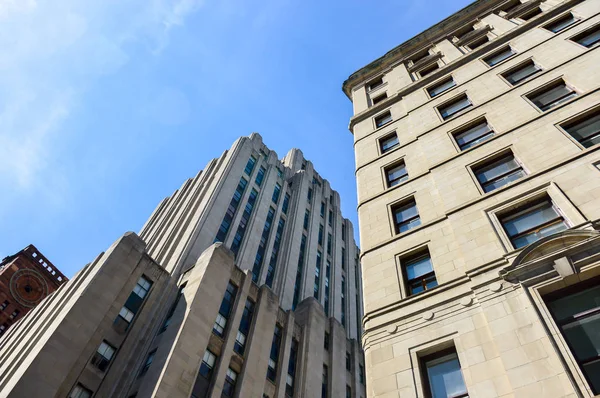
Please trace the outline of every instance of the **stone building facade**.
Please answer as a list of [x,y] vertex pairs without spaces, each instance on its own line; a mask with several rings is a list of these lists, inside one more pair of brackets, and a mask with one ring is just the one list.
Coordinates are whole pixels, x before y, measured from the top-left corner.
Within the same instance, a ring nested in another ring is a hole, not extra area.
[[365,312],[363,344],[366,353],[367,397],[592,397],[600,394],[600,145],[600,19],[600,0],[479,0],[413,38],[351,75],[342,87],[355,109],[349,125],[354,136]]
[[4,334],[12,324],[16,322],[43,300],[47,296],[59,288],[61,284],[68,280],[50,261],[45,258],[35,246],[30,245],[13,255],[5,257],[0,263],[0,337]]
[[257,397],[365,397],[364,358],[357,336],[361,335],[362,301],[360,269],[352,224],[341,216],[339,196],[297,149],[292,150],[281,160],[263,144],[261,137],[256,133],[241,139],[168,198],[162,201],[139,233],[127,233],[8,332],[0,341],[0,396],[13,397]]

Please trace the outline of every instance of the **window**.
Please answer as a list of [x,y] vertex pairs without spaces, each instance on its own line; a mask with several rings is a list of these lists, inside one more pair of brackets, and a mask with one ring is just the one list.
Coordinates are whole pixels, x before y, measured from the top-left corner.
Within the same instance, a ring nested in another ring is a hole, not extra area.
[[421,224],[419,214],[417,209],[415,200],[411,199],[410,201],[402,203],[393,207],[392,212],[394,216],[394,220],[395,228],[396,233],[401,233],[409,230],[420,225]]
[[568,123],[560,126],[566,131],[584,147],[588,148],[600,142],[600,109],[595,110],[587,113],[573,122]]
[[380,149],[382,154],[387,152],[399,145],[397,134],[395,132],[391,134],[386,136],[385,136],[379,140]]
[[268,240],[272,226],[274,217],[276,210],[272,207],[270,207],[268,212],[261,236],[259,243],[252,270],[252,279],[254,283],[258,283],[258,281],[261,271],[265,253],[267,246]]
[[140,371],[139,375],[137,376],[139,377],[143,376],[149,369],[152,363],[156,353],[156,349],[149,353],[143,366]]
[[573,16],[572,13],[567,13],[567,14],[552,22],[543,27],[553,33],[557,33],[565,29],[578,21],[578,19]]
[[278,183],[276,183],[272,197],[272,202],[276,204],[277,204],[280,196],[281,190],[281,185]]
[[439,352],[438,353],[422,358],[422,362],[426,380],[424,382],[427,395],[433,398],[443,398],[450,397],[455,398],[468,397],[468,394],[463,377],[458,356],[454,347]]
[[242,197],[244,192],[247,185],[247,180],[242,177],[239,182],[235,192],[231,200],[216,236],[214,242],[223,242],[228,232]]
[[268,362],[267,377],[270,381],[275,382],[276,377],[277,373],[277,365],[278,363],[280,346],[282,333],[282,329],[280,325],[276,324],[272,342],[269,361]]
[[371,81],[367,84],[367,88],[369,92],[378,88],[384,84],[382,75],[379,77]]
[[385,169],[385,172],[387,180],[387,187],[392,187],[399,184],[404,181],[408,180],[408,174],[406,170],[405,163],[401,162],[394,165],[390,166]]
[[114,322],[114,326],[118,332],[123,333],[128,329],[135,315],[139,310],[144,300],[147,295],[152,284],[153,283],[143,276],[138,281],[132,292],[130,294],[125,304],[121,309],[117,317]]
[[352,398],[352,391],[351,387],[347,385],[346,388],[346,398]]
[[508,46],[491,55],[484,58],[484,62],[486,62],[489,66],[493,66],[511,57],[515,54],[510,46]]
[[345,316],[346,312],[346,282],[345,277],[343,274],[341,277],[341,322],[344,327],[346,327],[346,320]]
[[525,21],[529,20],[538,15],[542,13],[542,9],[541,11],[540,7],[535,7],[535,8],[528,12],[523,14],[524,15],[519,16],[519,18]]
[[535,92],[526,97],[537,107],[541,110],[544,111],[548,110],[578,95],[573,89],[571,89],[562,79],[549,86]]
[[577,35],[570,39],[585,47],[590,48],[596,45],[600,42],[600,24],[598,24],[593,27]]
[[282,170],[278,167],[276,167],[277,173],[278,174],[278,178],[283,178],[284,175]]
[[342,230],[341,235],[342,241],[345,241],[346,239],[346,224],[344,223],[342,223]]
[[115,348],[109,344],[104,340],[100,345],[92,358],[91,363],[93,365],[101,371],[103,372],[106,371],[115,352]]
[[244,355],[245,347],[246,340],[249,332],[252,321],[255,303],[247,298],[242,317],[234,345],[234,351],[242,356]]
[[321,398],[327,398],[328,396],[328,367],[325,365],[323,365],[322,380],[322,389]]
[[373,106],[376,105],[381,102],[388,98],[386,92],[372,98],[371,101]]
[[226,374],[225,380],[222,393],[222,397],[233,397],[234,395],[236,383],[237,378],[238,374],[230,368],[228,368]]
[[239,222],[238,228],[234,237],[233,241],[231,245],[231,249],[236,257],[238,253],[245,235],[246,228],[250,219],[258,194],[258,192],[254,189],[252,189]]
[[206,379],[210,379],[212,374],[212,371],[215,365],[216,359],[216,355],[211,352],[212,351],[206,350],[205,354],[204,354],[202,363],[200,368],[199,373],[202,376]]
[[600,328],[600,303],[598,299],[600,295],[600,285],[587,288],[576,285],[572,288],[557,292],[559,297],[548,301],[548,306],[554,320],[558,326],[571,351],[587,380],[594,394],[600,394],[600,340],[598,332]]
[[316,266],[315,270],[314,289],[314,294],[313,292],[314,297],[318,300],[319,299],[320,283],[321,277],[322,255],[320,251],[317,251]]
[[325,202],[321,202],[320,212],[320,216],[323,218],[324,218],[326,206]]
[[564,219],[553,205],[549,198],[546,197],[536,202],[522,206],[500,218],[500,220],[514,247],[518,249],[528,245],[542,238],[563,230],[568,228]]
[[432,265],[431,258],[428,251],[419,253],[401,260],[403,270],[407,283],[407,292],[409,296],[423,292],[437,286],[438,285]]
[[325,332],[324,335],[324,350],[329,350],[330,340],[330,336],[328,332]]
[[424,77],[430,74],[436,70],[439,69],[439,66],[437,62],[419,71],[418,73],[420,77]]
[[266,170],[262,165],[259,169],[259,173],[258,171],[255,181],[255,182],[259,187],[261,186],[265,176]]
[[427,89],[428,94],[432,98],[450,89],[451,88],[456,86],[456,84],[451,75],[449,78],[443,80],[428,88]]
[[0,306],[0,310],[5,310],[9,304],[9,301],[5,300]]
[[313,190],[314,189],[310,188],[308,190],[307,196],[307,200],[309,204],[312,202]]
[[285,218],[281,217],[278,224],[272,249],[272,253],[267,272],[267,275],[265,283],[268,287],[272,287],[272,283],[273,283],[278,256],[281,241],[285,225]]
[[359,379],[360,383],[364,385],[365,383],[365,375],[364,366],[361,364],[359,364]]
[[377,128],[379,128],[391,122],[392,122],[392,118],[391,113],[390,111],[386,111],[386,112],[382,114],[375,117],[375,124]]
[[475,167],[473,169],[478,181],[486,194],[487,193],[510,183],[526,175],[521,164],[517,161],[512,153],[502,155],[500,158],[493,159]]
[[253,156],[251,156],[248,161],[244,171],[249,177],[251,175],[253,170],[256,163],[256,158]]
[[20,312],[20,310],[16,309],[18,310],[14,310],[9,317],[12,320],[16,319]]
[[341,250],[341,264],[342,270],[345,270],[346,262],[346,252],[344,247],[342,247]]
[[303,224],[303,228],[304,230],[308,230],[309,223],[310,219],[310,211],[306,209]]
[[475,49],[480,47],[486,43],[489,42],[489,38],[487,36],[483,36],[483,37],[470,43],[466,45],[467,48],[471,50],[475,50]]
[[289,207],[290,195],[287,193],[286,192],[282,206],[282,212],[283,214],[287,214],[288,208]]
[[220,306],[218,315],[215,322],[213,326],[213,333],[220,337],[224,336],[226,325],[234,303],[237,292],[237,287],[233,283],[229,282],[227,288]]
[[78,383],[73,389],[69,395],[69,398],[90,398],[92,395],[92,391],[86,388],[82,385]]
[[350,352],[346,352],[345,364],[347,372],[352,370],[352,361]]
[[323,241],[324,229],[323,225],[321,225],[319,226],[318,239],[318,244],[322,246],[323,245]]
[[136,284],[136,285],[133,290],[133,294],[134,292],[139,298],[144,299],[148,292],[151,286],[151,282],[146,279],[145,277],[141,277]]
[[332,226],[333,222],[333,211],[331,210],[329,210],[328,217],[328,225],[331,226]]
[[457,40],[457,41],[461,39],[467,35],[468,34],[475,31],[475,29],[473,25],[469,25],[462,28],[455,32],[454,31],[454,36]]
[[429,54],[429,49],[427,48],[415,54],[413,54],[410,58],[411,63],[412,61],[412,65],[414,65],[418,63],[420,61],[424,59],[431,54]]
[[506,79],[510,84],[515,85],[526,79],[531,76],[543,70],[536,64],[531,60],[529,60],[524,63],[503,73],[502,77]]
[[8,325],[9,324],[5,323],[1,325],[0,326],[0,336],[5,332],[8,327]]
[[486,119],[482,119],[464,128],[459,130],[453,134],[454,138],[458,145],[461,150],[465,150],[474,146],[490,138],[495,134],[488,124]]
[[468,98],[464,93],[460,97],[438,107],[438,109],[443,119],[446,120],[455,115],[459,112],[467,108],[472,106],[472,104]]
[[288,367],[288,372],[286,380],[286,396],[293,397],[294,393],[294,389],[295,373],[297,359],[298,345],[298,340],[292,339],[289,358]]
[[327,254],[330,255],[332,254],[332,237],[331,233],[328,233],[327,248]]
[[326,263],[325,284],[325,291],[324,304],[324,309],[326,316],[329,316],[329,307],[330,287],[330,283],[329,285],[331,270],[331,264],[329,260],[328,259]]
[[301,286],[303,270],[305,254],[306,244],[306,235],[303,234],[301,240],[298,262],[295,281],[292,308],[294,311],[299,301]]
[[183,295],[186,284],[187,283],[183,283],[179,288],[176,298],[169,311],[161,329],[160,330],[159,334],[163,332],[167,329],[171,322],[174,313],[176,309],[177,305],[180,300],[182,295]]

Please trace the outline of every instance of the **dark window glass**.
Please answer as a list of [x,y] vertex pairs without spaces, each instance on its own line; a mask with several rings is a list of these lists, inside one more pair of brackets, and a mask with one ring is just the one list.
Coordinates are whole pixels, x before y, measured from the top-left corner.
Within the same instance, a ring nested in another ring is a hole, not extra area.
[[332,226],[333,222],[333,211],[331,210],[329,210],[328,217],[328,225],[331,226]]
[[346,352],[346,356],[345,360],[346,368],[347,371],[351,371],[352,369],[352,358],[350,353],[348,352]]
[[352,398],[352,391],[351,387],[347,385],[346,388],[346,398]]
[[222,396],[223,397],[233,397],[235,392],[235,388],[238,374],[230,368],[228,368],[226,374],[225,382],[223,387]]
[[314,289],[314,296],[317,300],[319,299],[320,283],[321,277],[322,255],[320,251],[317,251],[317,255],[315,272]]
[[571,39],[579,44],[589,48],[596,45],[600,42],[600,24],[597,25],[577,35]]
[[284,229],[285,225],[285,220],[282,216],[279,221],[273,245],[271,258],[269,264],[266,280],[266,285],[271,288],[274,279],[279,250]]
[[565,84],[563,80],[549,87],[528,96],[529,100],[533,102],[537,107],[543,111],[548,110],[572,98],[577,96],[577,93]]
[[404,162],[402,162],[395,165],[388,167],[385,171],[387,179],[387,186],[392,187],[399,184],[404,181],[408,180],[408,174]]
[[485,58],[484,57],[484,61],[490,66],[493,66],[511,57],[515,54],[510,46],[509,46]]
[[364,385],[365,383],[365,375],[364,366],[361,364],[359,364],[359,379],[360,383]]
[[266,170],[263,166],[261,166],[255,180],[255,182],[259,187],[261,186],[265,176]]
[[93,392],[82,385],[78,383],[73,389],[69,395],[69,398],[89,398],[92,396]]
[[312,202],[313,190],[314,189],[310,188],[309,187],[307,197],[308,203],[311,203]]
[[332,254],[332,237],[331,233],[328,233],[327,248],[327,254],[330,255]]
[[346,224],[342,224],[342,241],[345,241],[346,239]]
[[396,206],[392,209],[393,215],[394,213],[394,218],[396,233],[401,233],[409,230],[421,224],[419,214],[416,206],[416,202],[413,200],[401,204]]
[[115,353],[115,348],[104,340],[100,345],[92,358],[91,363],[93,365],[98,369],[103,372],[105,372],[113,357]]
[[247,226],[251,216],[258,193],[255,189],[252,189],[248,199],[241,218],[235,235],[232,244],[231,249],[236,257],[237,256],[243,240]]
[[272,197],[272,202],[276,204],[277,204],[280,196],[281,190],[281,185],[278,183],[276,183]]
[[185,283],[180,286],[176,298],[169,311],[161,329],[159,333],[163,332],[167,329],[171,322],[173,315],[180,300],[182,295],[183,295],[186,284],[187,283]]
[[144,365],[141,369],[138,377],[140,377],[144,375],[148,370],[152,363],[156,353],[156,349],[152,351],[151,351],[146,358],[146,362],[145,360]]
[[371,99],[372,105],[376,105],[381,102],[388,98],[386,92],[383,93]]
[[304,262],[305,255],[306,241],[306,235],[302,235],[299,254],[297,269],[294,288],[293,303],[292,308],[294,311],[299,301],[301,288],[302,279]]
[[575,286],[571,294],[565,295],[548,303],[551,313],[570,349],[591,387],[593,394],[600,394],[600,332],[600,286],[591,287],[583,290]]
[[275,213],[275,209],[270,206],[267,216],[263,229],[263,230],[255,258],[252,270],[252,278],[253,282],[258,283],[258,281],[264,260],[264,256],[267,246],[267,244],[271,229]]
[[522,167],[517,161],[512,153],[511,153],[481,165],[474,168],[474,172],[485,193],[489,192],[518,179],[526,175]]
[[381,127],[391,122],[392,121],[392,117],[390,111],[388,111],[384,113],[375,117],[375,123],[377,128]]
[[489,42],[489,38],[486,36],[483,37],[468,44],[465,46],[471,50],[473,50],[480,47],[486,43]]
[[345,248],[342,247],[341,250],[341,264],[342,270],[345,270],[346,262],[346,253]]
[[461,130],[454,133],[454,137],[461,150],[465,150],[482,142],[492,137],[495,133],[491,129],[486,120],[483,120],[474,125],[471,125]]
[[130,325],[135,315],[140,308],[151,287],[152,282],[143,276],[140,277],[133,290],[129,296],[125,304],[121,309],[112,326],[120,333],[124,333]]
[[369,91],[373,90],[383,85],[384,84],[382,76],[377,78],[371,81],[367,84],[367,87]]
[[425,49],[415,54],[410,57],[410,62],[411,60],[413,65],[414,65],[418,63],[420,61],[424,59],[431,54],[429,54],[429,49]]
[[0,306],[0,310],[5,310],[9,304],[9,301],[5,300]]
[[430,74],[436,70],[439,69],[439,66],[437,62],[423,69],[418,72],[421,77],[424,77]]
[[324,229],[323,225],[320,225],[319,227],[318,240],[318,244],[322,246],[323,245],[323,241]]
[[206,350],[203,359],[200,369],[199,374],[205,378],[210,379],[216,360],[216,355],[211,352],[212,351]]
[[306,209],[303,224],[303,228],[304,230],[308,230],[310,219],[310,211]]
[[525,63],[502,74],[502,75],[510,84],[515,85],[529,77],[543,70],[531,60],[530,60]]
[[344,327],[346,327],[346,316],[345,318],[346,310],[346,282],[345,277],[346,276],[342,275],[341,280],[341,322]]
[[421,253],[415,256],[410,257],[402,261],[407,282],[408,294],[413,295],[419,293],[437,286],[437,282],[429,253]]
[[569,13],[556,20],[545,26],[545,29],[557,33],[565,29],[578,21],[578,19],[574,17],[571,13]]
[[286,380],[286,396],[293,397],[294,395],[295,378],[297,357],[298,349],[298,343],[296,339],[292,339],[288,364],[288,374]]
[[450,77],[438,83],[437,83],[433,86],[429,87],[427,90],[429,94],[432,98],[450,89],[451,88],[456,86],[456,84],[452,77]]
[[213,333],[221,337],[223,337],[225,333],[225,329],[227,325],[227,322],[233,306],[237,292],[237,287],[230,282],[229,282],[221,304],[217,318],[213,326]]
[[324,309],[326,316],[329,316],[329,306],[330,288],[330,284],[331,264],[329,260],[328,259],[326,263],[325,284],[325,290],[324,305]]
[[385,153],[399,145],[399,143],[398,138],[396,133],[393,133],[393,134],[386,136],[381,139],[380,138],[380,143],[381,153]]
[[288,193],[286,193],[284,199],[282,206],[282,210],[283,214],[287,214],[289,204],[290,196]]
[[324,335],[324,350],[329,350],[330,340],[330,336],[328,332],[325,332]]
[[279,358],[279,354],[282,332],[282,327],[276,324],[272,342],[267,372],[267,378],[274,382],[276,378],[277,372],[277,367]]
[[523,20],[527,20],[531,19],[537,15],[541,14],[542,12],[542,11],[538,6],[530,11],[518,17]]
[[457,99],[443,105],[438,108],[441,115],[444,120],[445,120],[453,116],[459,112],[473,105],[465,94]]
[[246,340],[249,332],[252,321],[254,310],[254,303],[249,299],[247,298],[242,317],[234,345],[234,351],[240,355],[244,356],[245,346]]
[[466,388],[456,350],[453,348],[424,358],[423,362],[426,375],[426,385],[429,395],[433,398],[446,398],[450,397],[454,398],[465,397],[469,397]]
[[501,222],[513,245],[517,249],[528,245],[542,238],[569,228],[560,213],[554,207],[548,197],[540,201],[524,206],[502,217]]
[[216,236],[214,242],[223,242],[229,230],[230,226],[238,207],[244,192],[247,185],[247,180],[242,177],[238,185],[229,205]]
[[250,176],[254,168],[256,162],[256,158],[253,156],[251,156],[248,161],[244,171],[245,171],[246,174]]
[[328,396],[328,367],[325,365],[323,365],[322,383],[322,387],[321,398],[327,398]]
[[587,148],[592,146],[600,142],[600,110],[596,110],[593,112],[585,115],[574,122],[569,123],[562,126],[566,131],[582,145]]
[[320,216],[323,217],[324,217],[325,214],[325,210],[326,206],[325,202],[321,202],[320,212]]

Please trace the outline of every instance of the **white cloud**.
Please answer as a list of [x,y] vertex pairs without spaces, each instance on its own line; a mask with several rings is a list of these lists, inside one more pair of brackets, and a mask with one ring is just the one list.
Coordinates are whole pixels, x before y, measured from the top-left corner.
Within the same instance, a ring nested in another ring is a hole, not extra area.
[[148,49],[157,55],[168,43],[169,31],[175,26],[184,24],[186,18],[202,6],[202,0],[9,0],[0,0],[0,124],[0,186],[12,189],[2,189],[3,195],[17,197],[20,192],[39,192],[57,200],[68,192],[68,185],[60,167],[60,154],[56,153],[65,137],[60,133],[65,121],[84,100],[87,88],[103,76],[115,73],[129,61],[128,44],[136,42],[148,43]]

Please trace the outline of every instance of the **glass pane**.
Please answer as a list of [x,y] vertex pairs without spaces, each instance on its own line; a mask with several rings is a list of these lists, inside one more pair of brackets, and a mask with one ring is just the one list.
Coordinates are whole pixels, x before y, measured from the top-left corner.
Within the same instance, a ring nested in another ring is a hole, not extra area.
[[510,73],[505,76],[505,77],[511,84],[515,84],[540,71],[540,69],[532,62]]
[[420,221],[419,217],[408,222],[403,223],[398,225],[398,232],[401,233],[411,229],[420,225]]
[[559,222],[559,223],[551,225],[542,229],[538,232],[534,232],[513,240],[513,243],[516,249],[517,248],[523,247],[540,239],[553,234],[561,231],[567,229],[567,225],[563,222]]
[[582,361],[599,356],[600,356],[600,314],[596,314],[586,318],[570,323],[562,328],[564,336],[571,348],[577,360]]
[[453,397],[462,394],[466,394],[467,390],[462,375],[459,362],[456,354],[452,354],[443,358],[444,362],[432,361],[426,364],[428,377],[433,398],[442,398]]
[[489,192],[508,184],[526,175],[523,170],[517,170],[517,171],[503,177],[493,182],[484,185],[484,192]]
[[600,113],[587,117],[583,120],[571,126],[566,128],[566,131],[579,141],[581,141],[596,134],[600,132]]
[[398,208],[394,211],[396,220],[399,223],[410,218],[418,215],[418,210],[417,212],[416,204],[413,202],[410,203],[404,206]]
[[508,48],[504,50],[497,54],[493,55],[485,60],[488,65],[493,66],[502,61],[508,58],[514,54],[510,48]]
[[541,225],[551,220],[558,218],[559,216],[555,209],[553,208],[551,203],[545,201],[545,203],[527,212],[509,220],[503,222],[505,228],[509,236],[513,236]]
[[398,144],[398,140],[397,136],[393,136],[385,139],[382,141],[382,151],[384,152],[390,149]]
[[600,286],[596,286],[585,290],[556,300],[549,303],[548,306],[552,313],[554,318],[559,322],[569,318],[580,313],[588,311],[592,309],[600,307]]
[[560,19],[560,20],[554,22],[546,27],[552,32],[556,33],[562,30],[571,25],[577,21],[572,15],[573,14],[570,14],[565,17]]
[[481,123],[468,129],[467,130],[456,135],[455,138],[457,142],[461,147],[466,144],[479,139],[484,136],[488,135],[490,133],[490,129],[486,121]]
[[441,114],[443,118],[447,118],[465,108],[471,105],[468,99],[465,97],[441,109]]
[[476,171],[477,179],[478,177],[479,182],[483,184],[490,181],[495,179],[499,176],[507,173],[513,170],[520,168],[520,165],[515,161],[513,154],[502,158],[498,160],[493,163],[483,167]]
[[600,393],[600,360],[598,360],[587,364],[583,366],[583,370],[587,377],[591,385],[593,393],[596,394]]
[[453,79],[450,79],[444,82],[443,82],[437,86],[433,87],[429,89],[429,93],[431,97],[434,97],[447,90],[455,86],[456,84]]
[[407,277],[410,280],[417,278],[433,271],[431,260],[429,256],[425,256],[418,259],[408,262],[405,267],[406,271]]
[[600,28],[596,26],[595,30],[577,40],[577,42],[587,47],[590,47],[600,41]]
[[543,107],[551,103],[556,101],[560,98],[568,94],[572,91],[563,84],[559,85],[554,87],[544,92],[539,94],[534,97],[533,101],[538,107]]

